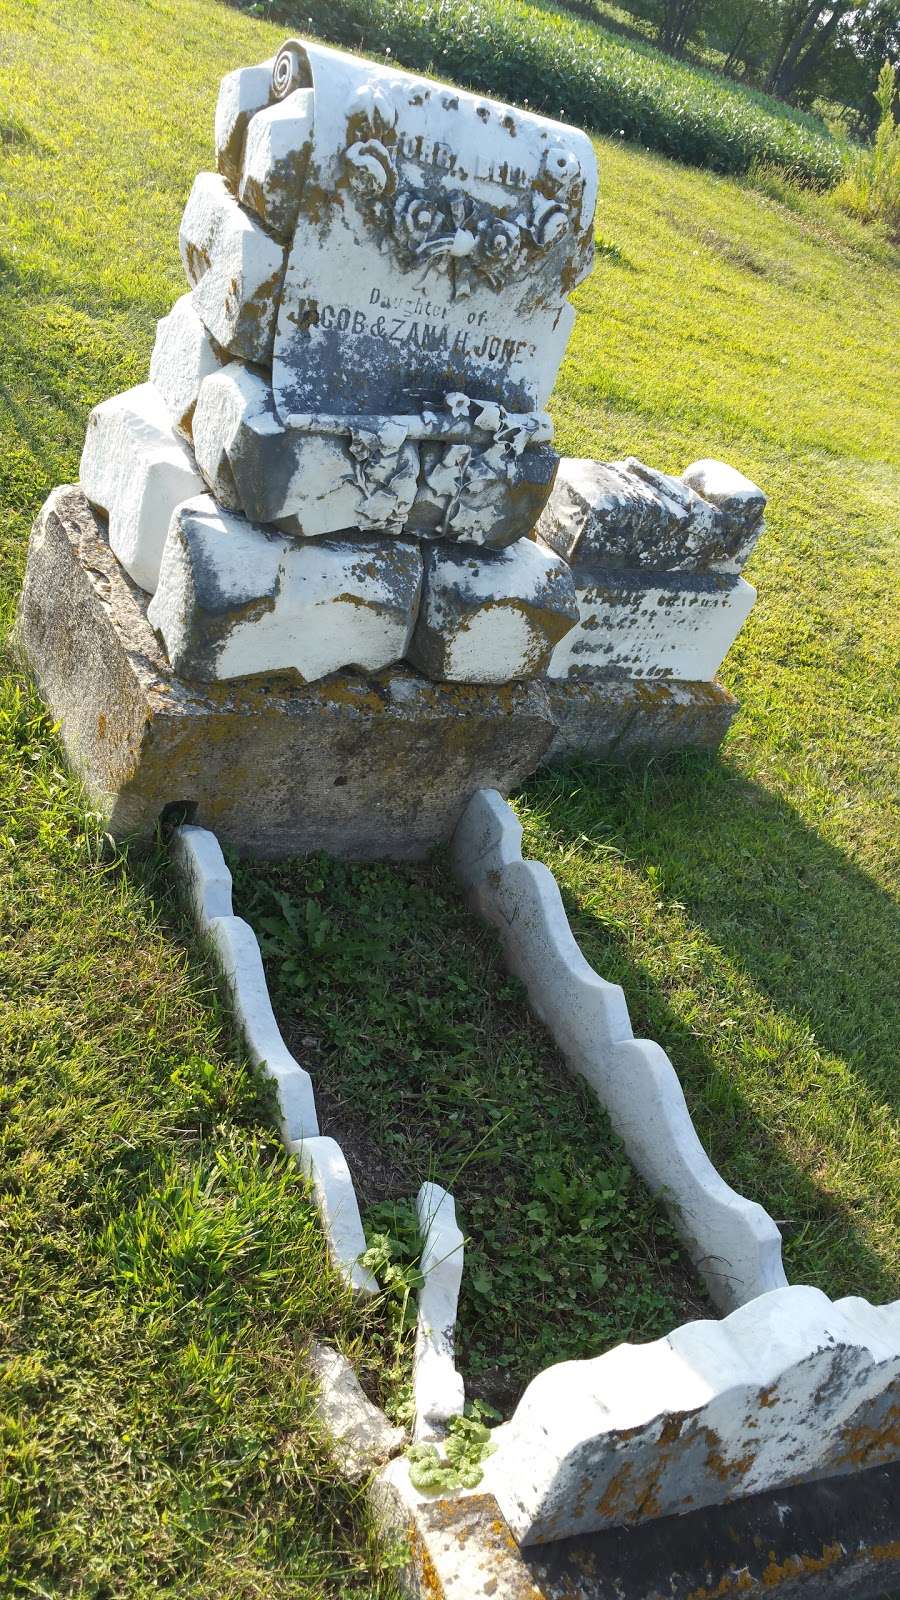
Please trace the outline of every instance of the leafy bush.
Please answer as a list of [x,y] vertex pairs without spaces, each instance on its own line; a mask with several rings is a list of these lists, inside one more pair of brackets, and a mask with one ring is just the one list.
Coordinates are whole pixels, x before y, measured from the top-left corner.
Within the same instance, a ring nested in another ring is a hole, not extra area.
[[874,141],[871,146],[852,151],[845,157],[845,176],[834,192],[834,200],[842,209],[864,221],[879,220],[885,223],[893,236],[900,238],[900,126],[894,120],[895,68],[886,61],[881,70],[875,95],[881,114]]
[[828,188],[841,178],[841,155],[835,142],[817,120],[703,70],[673,61],[652,47],[614,37],[599,26],[554,11],[490,0],[349,0],[257,0],[249,9],[370,54],[388,53],[408,69],[430,71],[480,91],[602,132],[620,135],[688,163],[727,173],[743,173],[756,161],[778,166],[805,184]]

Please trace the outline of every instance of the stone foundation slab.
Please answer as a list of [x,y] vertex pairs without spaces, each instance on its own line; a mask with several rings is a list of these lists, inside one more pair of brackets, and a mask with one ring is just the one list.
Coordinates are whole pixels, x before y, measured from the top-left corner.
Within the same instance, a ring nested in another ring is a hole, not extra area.
[[214,831],[222,844],[254,856],[273,858],[319,850],[348,859],[418,859],[451,835],[465,804],[478,787],[507,791],[536,767],[554,735],[546,688],[538,682],[497,687],[428,684],[406,668],[392,668],[371,678],[343,672],[308,687],[284,677],[260,677],[234,684],[188,684],[175,677],[146,618],[147,596],[128,580],[109,549],[105,527],[76,488],[54,490],[34,523],[17,625],[17,643],[61,732],[67,754],[115,836],[149,840],[167,808]]
[[661,679],[640,680],[611,678],[592,681],[547,680],[548,694],[555,730],[553,740],[542,761],[546,765],[559,765],[571,760],[621,761],[687,748],[713,751],[720,745],[739,707],[738,700],[719,684]]

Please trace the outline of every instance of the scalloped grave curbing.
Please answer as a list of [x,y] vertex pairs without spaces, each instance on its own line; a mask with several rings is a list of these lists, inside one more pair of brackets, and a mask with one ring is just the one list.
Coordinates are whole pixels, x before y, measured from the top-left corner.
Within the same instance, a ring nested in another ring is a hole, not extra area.
[[900,1303],[877,1308],[856,1297],[833,1302],[818,1289],[796,1285],[768,1293],[719,1322],[699,1321],[681,1326],[662,1339],[643,1345],[621,1345],[594,1360],[563,1363],[545,1370],[529,1385],[510,1422],[494,1433],[499,1447],[486,1463],[483,1489],[494,1494],[519,1543],[527,1545],[682,1513],[822,1477],[842,1475],[900,1459]]
[[274,1085],[282,1140],[311,1183],[331,1258],[340,1273],[356,1292],[377,1294],[378,1282],[359,1260],[367,1247],[352,1179],[340,1146],[331,1138],[320,1136],[311,1078],[293,1057],[283,1041],[271,1005],[259,946],[251,926],[232,914],[232,878],[214,833],[189,824],[174,831],[170,846],[172,861],[180,874],[199,930],[210,939],[225,977],[237,1022],[254,1065]]
[[422,1285],[419,1294],[413,1385],[415,1408],[414,1438],[418,1441],[444,1437],[451,1417],[462,1414],[465,1401],[464,1381],[455,1364],[454,1337],[464,1258],[464,1238],[456,1222],[455,1204],[451,1194],[433,1182],[423,1183],[416,1199],[417,1216],[424,1243],[421,1258]]
[[651,1190],[663,1199],[717,1308],[730,1311],[763,1293],[786,1285],[778,1228],[766,1211],[730,1188],[714,1168],[696,1134],[675,1070],[659,1044],[634,1038],[623,989],[602,979],[588,964],[573,937],[555,878],[544,865],[521,858],[521,825],[497,791],[481,790],[473,797],[458,826],[450,848],[454,871],[472,907],[498,930],[507,966],[525,982],[533,1010],[546,1026],[571,1067],[586,1078],[605,1107],[630,1159]]

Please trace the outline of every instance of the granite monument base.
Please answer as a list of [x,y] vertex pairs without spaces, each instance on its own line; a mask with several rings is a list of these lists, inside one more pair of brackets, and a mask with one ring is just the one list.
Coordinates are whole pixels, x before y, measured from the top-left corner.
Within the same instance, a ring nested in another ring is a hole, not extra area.
[[554,735],[546,687],[539,682],[493,687],[429,683],[404,666],[368,677],[343,671],[308,686],[291,676],[262,676],[233,683],[189,683],[175,676],[145,615],[149,597],[128,578],[108,547],[106,527],[77,488],[63,487],[53,491],[33,526],[16,631],[17,643],[56,722],[72,765],[116,837],[149,840],[166,817],[192,820],[214,831],[221,843],[252,856],[274,858],[319,850],[347,859],[417,859],[451,836],[463,807],[480,786],[507,792],[537,766]]

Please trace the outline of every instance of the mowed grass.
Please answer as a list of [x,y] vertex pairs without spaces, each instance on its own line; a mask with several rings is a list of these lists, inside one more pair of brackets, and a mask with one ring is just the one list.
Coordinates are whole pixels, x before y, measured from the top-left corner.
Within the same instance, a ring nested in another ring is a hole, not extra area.
[[668,761],[624,781],[614,770],[534,779],[519,800],[529,848],[554,870],[567,894],[588,959],[625,986],[636,1029],[661,1040],[679,1070],[699,1133],[727,1178],[783,1220],[788,1276],[837,1292],[892,1298],[900,1294],[900,920],[897,847],[900,782],[900,625],[895,586],[900,544],[897,255],[878,239],[836,222],[824,203],[774,188],[770,195],[607,145],[602,150],[601,255],[593,277],[576,294],[580,314],[554,406],[561,450],[607,458],[633,453],[674,472],[701,454],[727,458],[769,494],[768,529],[746,570],[760,597],[721,674],[743,706],[719,759]]
[[[720,760],[667,763],[633,779],[599,771],[534,780],[518,800],[532,850],[558,872],[588,956],[624,983],[635,1022],[671,1051],[700,1131],[726,1175],[783,1217],[791,1276],[884,1299],[898,1291],[897,682],[896,260],[877,236],[771,181],[769,195],[602,141],[599,257],[554,405],[562,449],[607,458],[630,452],[677,471],[698,454],[725,455],[771,493],[770,528],[749,569],[761,598],[723,674],[744,705]],[[375,1574],[362,1513],[332,1471],[310,1422],[302,1349],[316,1332],[371,1352],[374,1334],[327,1273],[310,1204],[279,1151],[198,953],[190,948],[161,867],[110,855],[12,663],[5,657],[0,742],[0,1150],[0,1336],[3,1342],[0,1576],[13,1594],[230,1596],[388,1594],[391,1578]],[[209,163],[215,86],[222,71],[269,54],[282,32],[206,0],[143,0],[97,8],[82,0],[0,0],[0,626],[11,624],[31,517],[53,484],[74,479],[89,406],[145,377],[155,322],[183,289],[175,233],[194,171]]]
[[[287,1158],[218,1002],[210,972],[178,913],[160,859],[126,862],[114,854],[63,767],[56,742],[6,654],[0,696],[0,1593],[18,1596],[302,1597],[313,1600],[395,1595],[389,1554],[373,1545],[361,1497],[340,1479],[313,1420],[305,1350],[315,1336],[357,1351],[370,1323],[329,1271],[315,1210]],[[144,377],[154,322],[180,290],[176,237],[179,211],[193,172],[206,156],[216,77],[258,49],[258,30],[216,6],[15,4],[0,6],[0,628],[11,624],[31,516],[54,482],[74,478],[89,406]]]

